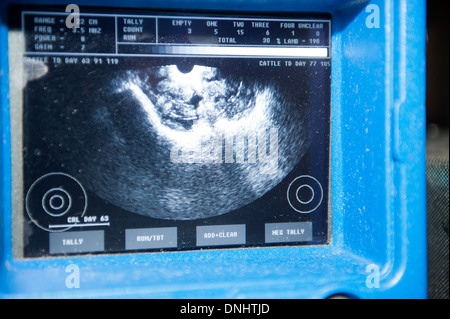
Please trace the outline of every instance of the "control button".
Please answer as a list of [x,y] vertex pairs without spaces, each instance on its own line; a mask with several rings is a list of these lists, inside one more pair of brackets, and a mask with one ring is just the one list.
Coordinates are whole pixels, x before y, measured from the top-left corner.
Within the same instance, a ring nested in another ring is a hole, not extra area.
[[177,247],[177,227],[167,227],[165,228],[153,228],[131,229],[125,229],[125,249],[128,250],[146,249],[165,248],[172,248]]
[[246,227],[243,223],[238,225],[225,225],[203,226],[197,226],[196,237],[197,241],[197,246],[212,246],[235,245],[241,245],[246,243]]
[[50,173],[39,178],[32,184],[27,193],[25,201],[26,207],[26,211],[31,220],[40,228],[49,231],[63,231],[72,227],[51,227],[57,225],[65,225],[74,220],[80,220],[87,208],[87,195],[82,185],[73,177],[64,173]]
[[292,222],[290,223],[269,223],[265,224],[265,242],[268,243],[295,242],[299,242],[312,241],[312,222]]
[[314,211],[319,207],[322,202],[323,198],[323,190],[321,185],[318,180],[311,176],[307,175],[302,175],[293,180],[289,186],[287,192],[287,198],[290,205],[294,210],[300,213],[310,213]]
[[100,230],[96,231],[74,231],[59,233],[49,233],[49,250],[50,254],[84,253],[89,252],[93,252],[104,251],[104,231]]

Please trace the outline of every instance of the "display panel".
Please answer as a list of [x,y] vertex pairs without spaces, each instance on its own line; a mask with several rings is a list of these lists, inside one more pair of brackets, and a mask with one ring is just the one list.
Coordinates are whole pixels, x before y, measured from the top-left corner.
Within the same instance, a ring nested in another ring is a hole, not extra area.
[[76,17],[57,9],[33,10],[13,8],[9,39],[11,75],[18,80],[12,81],[12,139],[17,149],[13,152],[13,184],[19,190],[14,196],[14,243],[16,256],[35,257],[75,254],[147,252],[294,245],[321,245],[329,243],[330,224],[329,195],[330,98],[331,68],[330,43],[331,19],[322,15],[292,16],[218,15],[214,13],[194,14],[171,12],[116,12],[90,9]]

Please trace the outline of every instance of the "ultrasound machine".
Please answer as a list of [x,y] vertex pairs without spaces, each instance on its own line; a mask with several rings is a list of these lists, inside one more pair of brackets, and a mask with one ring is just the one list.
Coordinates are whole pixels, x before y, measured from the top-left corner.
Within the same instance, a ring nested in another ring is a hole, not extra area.
[[425,160],[425,1],[281,0],[184,0],[120,1],[5,0],[0,3],[0,127],[2,138],[0,157],[0,298],[153,298],[187,299],[357,298],[427,298]]

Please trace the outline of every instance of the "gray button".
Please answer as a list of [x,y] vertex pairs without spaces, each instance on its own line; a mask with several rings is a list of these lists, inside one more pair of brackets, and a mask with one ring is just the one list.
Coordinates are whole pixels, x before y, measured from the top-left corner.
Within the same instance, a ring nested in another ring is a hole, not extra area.
[[177,227],[164,227],[162,228],[152,228],[130,229],[125,229],[125,246],[126,250],[146,249],[163,248],[170,248],[177,247]]
[[49,250],[50,254],[69,253],[78,253],[91,252],[104,251],[104,231],[98,230],[100,231],[74,231],[70,232],[50,233],[49,236]]
[[197,246],[209,246],[232,245],[238,245],[246,243],[246,229],[244,224],[240,225],[225,225],[203,226],[197,226]]
[[266,243],[294,242],[312,241],[312,222],[300,222],[296,223],[294,222],[292,223],[271,223],[265,224],[265,239]]

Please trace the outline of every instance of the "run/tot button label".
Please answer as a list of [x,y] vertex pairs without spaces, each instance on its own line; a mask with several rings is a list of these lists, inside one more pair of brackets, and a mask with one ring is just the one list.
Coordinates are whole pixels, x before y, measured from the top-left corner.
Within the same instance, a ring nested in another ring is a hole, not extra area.
[[244,224],[237,225],[225,225],[203,226],[197,226],[196,231],[197,246],[212,246],[235,245],[241,245],[246,243],[246,229]]
[[161,228],[152,228],[130,229],[125,229],[125,245],[126,250],[151,249],[164,248],[172,248],[177,247],[177,227],[163,227]]

